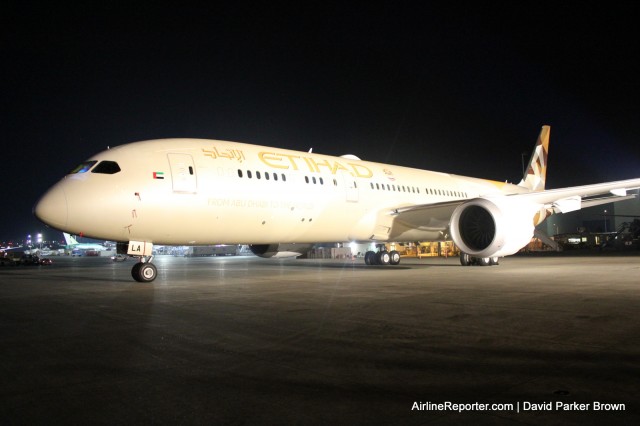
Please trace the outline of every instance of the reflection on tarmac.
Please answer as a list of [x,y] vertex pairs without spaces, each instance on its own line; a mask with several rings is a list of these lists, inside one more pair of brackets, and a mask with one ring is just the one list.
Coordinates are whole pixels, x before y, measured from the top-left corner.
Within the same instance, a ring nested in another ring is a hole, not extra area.
[[[401,267],[363,267],[359,261],[279,260],[248,257],[192,258],[155,257],[160,277],[151,285],[131,281],[132,260],[115,263],[103,258],[54,258],[53,266],[0,268],[2,390],[1,419],[8,424],[48,423],[55,419],[70,423],[230,423],[234,424],[289,423],[454,424],[483,421],[487,423],[640,423],[637,395],[640,296],[638,290],[639,257],[589,257],[507,258],[497,267],[457,267],[458,259],[403,260]],[[626,404],[626,411],[468,411],[410,410],[415,401],[436,403],[601,402]]]

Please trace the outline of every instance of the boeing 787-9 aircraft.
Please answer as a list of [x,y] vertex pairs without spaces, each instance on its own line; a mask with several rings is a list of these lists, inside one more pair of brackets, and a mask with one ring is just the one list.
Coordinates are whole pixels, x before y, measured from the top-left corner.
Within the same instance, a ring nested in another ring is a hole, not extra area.
[[152,244],[174,245],[249,244],[258,255],[270,255],[279,251],[292,251],[291,244],[352,241],[380,243],[380,251],[366,253],[366,264],[398,264],[401,256],[395,251],[387,252],[381,243],[453,240],[461,250],[461,264],[496,264],[499,257],[514,254],[531,240],[535,227],[551,214],[569,212],[585,207],[633,198],[626,191],[640,187],[640,178],[558,189],[544,190],[550,127],[543,126],[524,177],[518,185],[488,180],[364,161],[352,155],[337,157],[226,141],[195,139],[161,139],[125,144],[99,153],[75,168],[40,199],[34,209],[35,215],[47,225],[71,234],[118,242],[119,251],[141,259],[132,269],[132,278],[142,282],[154,281],[158,273],[152,261]]

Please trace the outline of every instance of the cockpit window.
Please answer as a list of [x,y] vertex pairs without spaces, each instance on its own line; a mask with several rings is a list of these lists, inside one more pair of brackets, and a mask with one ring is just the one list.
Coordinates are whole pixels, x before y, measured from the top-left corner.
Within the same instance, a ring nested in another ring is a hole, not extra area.
[[91,169],[97,162],[98,161],[87,161],[82,163],[70,171],[68,174],[85,173]]
[[117,162],[111,161],[101,161],[92,171],[92,173],[110,174],[114,174],[120,172],[121,170]]

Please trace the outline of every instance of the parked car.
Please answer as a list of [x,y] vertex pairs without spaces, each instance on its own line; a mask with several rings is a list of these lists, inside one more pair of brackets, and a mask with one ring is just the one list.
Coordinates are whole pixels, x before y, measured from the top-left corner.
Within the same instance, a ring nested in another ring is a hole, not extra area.
[[5,256],[0,256],[0,266],[5,266],[5,265],[10,266],[14,266],[18,263],[17,262],[13,257]]
[[40,259],[37,255],[33,255],[29,254],[27,255],[23,255],[21,258],[21,264],[24,265],[39,265],[40,263]]
[[127,260],[127,258],[128,256],[122,254],[118,254],[114,256],[111,256],[111,260],[115,262],[123,261]]

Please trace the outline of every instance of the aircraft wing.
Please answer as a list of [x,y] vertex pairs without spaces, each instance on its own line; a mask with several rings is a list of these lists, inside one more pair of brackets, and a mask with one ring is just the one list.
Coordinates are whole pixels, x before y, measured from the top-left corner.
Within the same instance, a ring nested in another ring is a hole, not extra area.
[[[535,192],[504,195],[511,202],[518,200],[523,203],[538,204],[543,208],[552,209],[554,213],[565,213],[583,208],[635,198],[636,194],[627,194],[627,191],[640,188],[640,179],[627,180],[539,191]],[[390,213],[394,218],[394,222],[408,228],[427,230],[446,230],[454,210],[468,200],[457,200],[449,202],[409,206],[393,209]],[[491,196],[489,198],[504,197],[502,196]]]
[[[547,190],[522,194],[515,194],[507,197],[516,197],[524,201],[537,204],[542,204],[549,208],[553,208],[555,213],[565,213],[587,207],[630,199],[635,197],[635,195],[628,195],[627,191],[640,188],[640,179],[625,180],[587,185]],[[605,197],[595,197],[605,195]]]
[[393,210],[391,214],[394,218],[394,223],[400,223],[407,227],[411,228],[438,231],[446,230],[452,214],[456,207],[467,200],[456,200],[456,201],[419,205],[405,207]]

